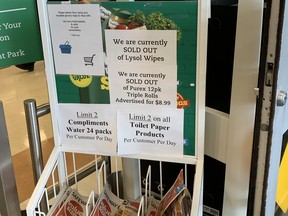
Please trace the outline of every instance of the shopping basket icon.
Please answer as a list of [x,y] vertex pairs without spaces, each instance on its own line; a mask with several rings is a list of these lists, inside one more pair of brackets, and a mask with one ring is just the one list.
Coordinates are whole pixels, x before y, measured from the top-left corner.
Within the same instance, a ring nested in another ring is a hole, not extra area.
[[93,66],[93,59],[95,55],[94,53],[92,56],[93,57],[84,57],[85,66],[89,65]]
[[66,41],[65,44],[60,45],[59,47],[61,51],[62,54],[70,54],[71,52],[71,48],[72,50],[71,44],[70,46],[68,41]]

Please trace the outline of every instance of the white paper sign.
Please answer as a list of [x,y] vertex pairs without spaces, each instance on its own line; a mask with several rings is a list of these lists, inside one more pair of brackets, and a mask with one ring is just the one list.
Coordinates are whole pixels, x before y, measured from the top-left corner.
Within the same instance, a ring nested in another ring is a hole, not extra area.
[[113,106],[104,104],[59,104],[58,107],[58,117],[59,121],[58,123],[60,134],[60,138],[62,146],[66,148],[73,149],[87,150],[97,152],[95,151],[110,154],[115,154],[116,152],[117,141],[116,118],[116,112]]
[[177,65],[139,65],[131,64],[127,65],[119,64],[117,65],[110,65],[109,68],[110,99],[110,104],[127,104],[127,106],[132,105],[151,105],[160,107],[165,106],[169,106],[175,108],[177,107]]
[[56,70],[56,74],[66,74],[89,75],[104,75],[104,59],[102,35],[100,12],[99,5],[97,4],[49,4],[48,7],[52,41]]
[[154,109],[137,109],[128,107],[117,112],[118,149],[118,154],[122,155],[131,154],[137,154],[161,156],[177,157],[183,155],[183,117],[184,113],[183,109],[175,109],[167,107],[160,108],[156,110]]
[[124,63],[141,64],[172,64],[177,65],[177,30],[105,30],[106,47],[108,67],[109,68],[110,64]]

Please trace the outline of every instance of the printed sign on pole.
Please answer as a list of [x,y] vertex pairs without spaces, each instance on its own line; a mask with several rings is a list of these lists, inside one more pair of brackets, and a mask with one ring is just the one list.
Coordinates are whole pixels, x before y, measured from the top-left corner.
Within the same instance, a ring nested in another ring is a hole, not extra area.
[[138,64],[120,64],[116,65],[112,64],[114,65],[109,65],[109,82],[111,86],[110,91],[110,103],[114,104],[139,105],[157,106],[158,107],[167,106],[177,108],[177,65],[143,65],[139,66]]
[[86,104],[58,104],[58,126],[60,131],[60,135],[61,145],[65,148],[70,149],[87,150],[91,152],[101,152],[107,154],[115,154],[116,152],[117,141],[116,122],[116,110],[110,105],[104,105],[96,104],[92,105]]
[[123,30],[112,30],[108,29],[110,30],[105,30],[106,48],[108,65],[120,63],[131,64],[146,64],[177,65],[177,30],[129,30],[131,31]]
[[156,110],[146,107],[137,107],[137,110],[131,106],[117,112],[117,122],[118,144],[118,154],[122,155],[133,154],[137,154],[174,157],[183,156],[183,110],[174,108],[165,107],[159,108]]
[[89,75],[104,75],[104,58],[101,26],[99,4],[60,4],[49,4],[48,6],[50,23],[55,61],[56,74],[66,74]]

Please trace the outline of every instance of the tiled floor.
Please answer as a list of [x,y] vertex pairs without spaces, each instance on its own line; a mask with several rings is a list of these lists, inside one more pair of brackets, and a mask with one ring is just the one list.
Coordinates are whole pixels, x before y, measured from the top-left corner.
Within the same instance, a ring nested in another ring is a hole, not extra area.
[[[48,102],[48,96],[43,61],[35,63],[34,71],[30,72],[20,69],[14,66],[0,69],[0,99],[3,104],[11,151],[13,158],[14,169],[19,199],[22,202],[29,198],[34,188],[29,146],[23,102],[27,99],[35,99],[38,106]],[[51,120],[49,113],[48,115],[44,116],[39,119],[40,130],[40,134],[42,142],[43,154],[45,160],[49,155],[53,147]]]
[[[36,62],[34,71],[30,72],[19,69],[13,66],[4,69],[0,69],[0,99],[3,103],[9,137],[11,151],[12,155],[14,155],[23,151],[29,147],[27,133],[24,109],[23,101],[27,99],[35,99],[38,106],[48,102],[48,97],[45,73],[44,70],[44,64],[41,60],[41,62]],[[41,140],[46,140],[52,137],[51,120],[50,115],[46,115],[39,119],[40,128]]]

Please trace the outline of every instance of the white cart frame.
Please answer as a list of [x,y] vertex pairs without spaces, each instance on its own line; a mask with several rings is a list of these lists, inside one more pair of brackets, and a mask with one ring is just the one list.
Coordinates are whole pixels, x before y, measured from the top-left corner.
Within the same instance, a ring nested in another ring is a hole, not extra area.
[[[198,12],[197,51],[197,55],[196,106],[196,120],[195,124],[196,132],[196,136],[195,140],[196,146],[196,156],[184,156],[171,160],[171,158],[166,157],[144,156],[134,155],[130,158],[141,159],[147,159],[149,160],[173,162],[187,164],[192,164],[196,166],[194,178],[194,184],[192,206],[191,216],[202,215],[203,168],[204,152],[205,100],[206,63],[207,43],[208,19],[210,15],[210,0],[198,0]],[[35,213],[35,209],[39,207],[39,203],[45,194],[46,188],[46,184],[50,175],[51,175],[56,164],[58,164],[58,172],[60,185],[66,182],[68,177],[65,171],[65,163],[62,156],[65,152],[72,151],[63,148],[59,144],[59,136],[57,128],[56,114],[56,109],[57,99],[54,63],[48,18],[47,5],[46,0],[37,0],[40,25],[44,55],[46,73],[48,85],[53,130],[54,134],[55,147],[51,154],[27,206],[27,216],[42,215],[46,215],[41,213]],[[85,153],[90,154],[90,152],[81,152],[77,151],[77,153]],[[110,156],[114,156],[118,157],[118,155],[108,155]],[[62,2],[66,4],[68,2]]]

